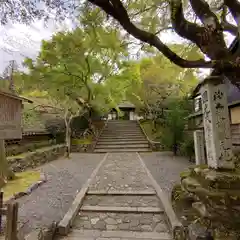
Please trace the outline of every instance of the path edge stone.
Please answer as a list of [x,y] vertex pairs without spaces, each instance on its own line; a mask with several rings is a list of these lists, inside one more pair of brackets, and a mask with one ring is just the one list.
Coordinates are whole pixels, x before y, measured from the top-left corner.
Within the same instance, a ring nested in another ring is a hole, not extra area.
[[[150,172],[139,153],[138,152],[136,153],[142,165],[151,181],[154,188],[155,188],[157,195],[161,202],[167,218],[168,223],[171,229],[174,239],[186,239],[184,238],[185,234],[184,227],[176,215],[170,202],[170,201],[167,196],[156,181]],[[176,238],[179,237],[181,238]]]
[[100,168],[106,160],[108,155],[108,153],[105,154],[105,155],[98,165],[92,173],[88,179],[82,187],[80,191],[76,196],[72,204],[67,212],[59,223],[57,227],[57,233],[60,235],[64,235],[64,236],[68,234],[75,218],[77,215],[82,205],[83,200],[88,190],[90,184],[93,179],[97,174]]

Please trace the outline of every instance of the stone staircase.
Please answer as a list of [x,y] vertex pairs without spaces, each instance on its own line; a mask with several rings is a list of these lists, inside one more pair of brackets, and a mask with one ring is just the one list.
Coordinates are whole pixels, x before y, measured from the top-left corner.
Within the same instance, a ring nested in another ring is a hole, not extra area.
[[129,152],[125,153],[107,153],[97,169],[93,173],[88,181],[88,184],[83,187],[76,197],[71,207],[58,226],[58,232],[62,237],[58,236],[54,239],[63,240],[173,240],[170,225],[169,227],[167,219],[163,206],[153,182],[147,172],[146,167],[138,153]]
[[121,120],[110,120],[105,128],[102,133],[99,139],[95,148],[94,152],[100,153],[107,152],[146,152],[150,151],[149,145],[147,140],[140,127],[137,121]]

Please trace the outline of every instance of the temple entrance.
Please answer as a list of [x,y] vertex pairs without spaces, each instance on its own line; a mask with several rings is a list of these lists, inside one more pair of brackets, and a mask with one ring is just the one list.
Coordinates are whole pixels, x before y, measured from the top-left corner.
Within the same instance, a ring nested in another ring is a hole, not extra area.
[[109,120],[136,120],[137,118],[137,116],[135,112],[135,106],[133,104],[129,103],[123,103],[118,105],[118,109],[121,111],[121,115],[116,109],[113,109],[109,112],[108,117]]
[[128,111],[124,111],[122,118],[121,116],[120,119],[125,120],[131,120],[130,117],[130,112]]

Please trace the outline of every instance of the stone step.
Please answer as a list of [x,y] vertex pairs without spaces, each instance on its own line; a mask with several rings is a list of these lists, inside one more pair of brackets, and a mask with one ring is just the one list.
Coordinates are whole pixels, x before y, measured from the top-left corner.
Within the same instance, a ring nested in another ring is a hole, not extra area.
[[162,213],[149,213],[143,212],[145,213],[121,212],[110,212],[80,211],[75,220],[72,227],[74,229],[93,229],[101,231],[113,230],[116,231],[136,231],[140,233],[145,232],[152,232],[161,233],[163,232],[168,233],[169,229],[165,221],[165,215]]
[[123,124],[138,124],[138,122],[137,121],[129,120],[112,120],[108,121],[108,124],[112,124],[116,123]]
[[131,132],[125,131],[120,133],[118,132],[103,132],[102,135],[114,135],[118,136],[121,135],[119,136],[124,135],[135,135],[133,136],[138,135],[142,135],[144,134],[140,131],[136,132]]
[[68,240],[173,240],[172,236],[168,233],[164,232],[140,232],[134,231],[130,232],[124,231],[103,231],[97,230],[77,229],[73,229],[69,235],[61,239]]
[[142,140],[146,140],[145,136],[143,135],[139,136],[141,135],[137,136],[113,136],[115,137],[111,136],[107,136],[102,135],[99,139],[101,140],[104,139],[109,139],[114,140],[114,139],[118,140],[119,139],[129,140],[133,140],[137,139],[136,140],[140,139]]
[[132,140],[137,139],[144,139],[146,140],[145,136],[141,135],[135,135],[137,136],[129,135],[120,135],[122,136],[116,135],[103,135],[99,138],[103,139],[106,138],[110,138],[115,139],[113,138],[118,139],[125,139],[123,138],[128,139],[134,139]]
[[135,123],[133,124],[107,124],[106,127],[108,127],[121,126],[119,127],[123,126],[132,127],[130,126],[139,128],[140,126],[140,125]]
[[135,145],[135,143],[138,144],[144,141],[145,143],[146,141],[146,139],[142,138],[135,139],[133,138],[123,138],[120,140],[116,138],[109,138],[107,139],[103,138],[105,139],[100,139],[98,143],[101,142],[105,143],[103,144],[108,144],[110,142],[115,142],[112,144],[116,144],[114,143],[118,144],[118,143],[120,144],[124,142],[134,142]]
[[149,152],[152,150],[149,148],[127,148],[125,149],[95,149],[94,151],[95,153],[99,153],[114,152]]
[[97,143],[97,145],[105,145],[103,144],[113,145],[117,144],[118,145],[133,144],[148,144],[148,141],[146,140],[139,140],[131,141],[127,141],[123,140],[125,141],[119,140],[114,141],[110,140],[112,141],[107,141],[99,140]]
[[120,190],[122,191],[114,190],[105,191],[99,190],[88,190],[87,195],[92,195],[115,196],[113,195],[120,196],[139,196],[137,197],[146,196],[155,196],[156,194],[157,193],[153,190],[131,191],[126,191]]
[[125,127],[132,128],[130,127],[135,128],[139,128],[141,127],[137,124],[112,124],[110,125],[106,125],[106,128],[115,128],[113,127],[121,128]]
[[[104,207],[108,207],[112,208],[113,206],[116,207],[123,207],[128,208],[128,211],[131,211],[131,208],[140,208],[149,207],[144,212],[154,211],[158,212],[158,211],[162,212],[162,209],[158,208],[160,207],[160,202],[157,196],[151,196],[153,195],[148,196],[128,195],[117,195],[113,196],[109,195],[86,195],[84,199],[83,207],[87,206],[89,207],[93,206]],[[132,209],[133,212],[136,212],[136,209]],[[121,209],[118,210],[121,211]],[[151,208],[153,209],[148,209]]]
[[108,138],[112,139],[116,139],[116,141],[119,139],[126,139],[127,141],[130,140],[132,141],[136,139],[137,140],[145,140],[147,139],[143,136],[138,135],[140,136],[130,136],[126,135],[118,136],[112,136],[108,135],[110,136],[101,136],[100,139],[110,139]]
[[124,145],[122,144],[117,144],[113,145],[107,144],[97,144],[95,148],[96,149],[102,148],[109,149],[114,149],[112,148],[119,149],[134,148],[147,148],[150,146],[147,144],[130,144],[128,143]]
[[112,126],[117,125],[122,126],[120,125],[129,126],[139,126],[139,124],[135,122],[110,122],[112,123],[108,123],[107,126]]
[[113,130],[113,129],[117,130],[128,129],[142,129],[137,125],[112,125],[110,126],[105,126],[107,127],[104,129],[109,129]]
[[106,212],[117,213],[153,213],[155,214],[164,212],[161,208],[157,207],[134,207],[112,206],[98,206],[86,205],[81,207],[81,211],[84,212],[101,212],[108,213]]
[[125,128],[121,129],[104,129],[103,133],[126,133],[124,132],[132,133],[136,133],[143,132],[139,129],[134,129],[130,128],[128,129]]
[[143,138],[129,138],[123,137],[125,138],[100,138],[98,142],[135,142],[140,143],[138,142],[146,141],[146,138],[142,137]]
[[134,139],[145,138],[146,140],[145,136],[141,135],[136,136],[130,135],[120,135],[122,136],[116,135],[104,135],[100,137],[103,138],[114,138],[119,139],[119,138]]
[[137,124],[123,124],[116,123],[112,124],[109,124],[105,127],[117,127],[115,126],[122,127],[139,127],[139,125]]

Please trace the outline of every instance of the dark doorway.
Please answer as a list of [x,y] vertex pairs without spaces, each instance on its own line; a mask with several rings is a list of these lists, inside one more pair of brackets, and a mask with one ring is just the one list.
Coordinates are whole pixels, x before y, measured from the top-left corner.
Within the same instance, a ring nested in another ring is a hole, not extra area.
[[123,119],[125,120],[129,120],[130,118],[130,112],[128,111],[124,111],[124,114]]

